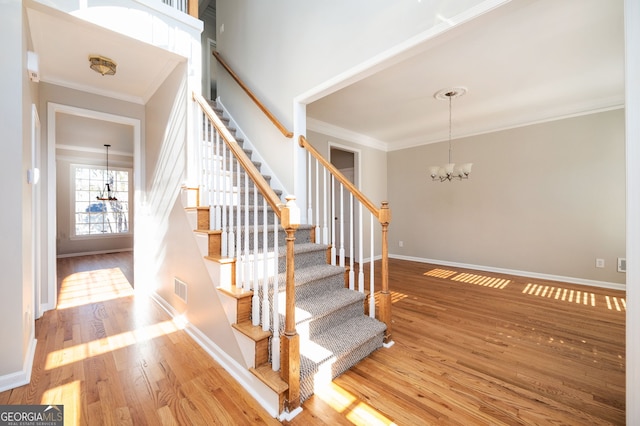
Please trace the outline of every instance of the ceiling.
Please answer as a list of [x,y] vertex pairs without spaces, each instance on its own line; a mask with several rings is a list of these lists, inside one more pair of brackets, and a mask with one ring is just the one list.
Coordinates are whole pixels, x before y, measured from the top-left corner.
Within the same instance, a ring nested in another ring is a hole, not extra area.
[[[514,0],[472,20],[451,28],[419,45],[400,53],[377,71],[308,105],[308,128],[385,150],[396,150],[446,140],[448,136],[448,102],[434,99],[434,94],[444,88],[465,87],[468,93],[452,101],[452,137],[456,138],[565,117],[622,107],[624,103],[624,45],[622,0]],[[34,49],[39,57],[39,72],[41,81],[141,104],[146,103],[163,81],[184,58],[69,15],[32,2],[26,7]],[[103,76],[89,69],[89,54],[101,54],[119,63],[116,76]]]
[[449,116],[448,102],[435,99],[434,94],[442,89],[462,86],[468,90],[465,95],[452,101],[452,138],[483,133],[566,117],[622,107],[624,103],[624,55],[623,0],[515,0],[468,22],[453,28],[403,54],[404,59],[308,105],[308,128],[386,150],[400,149],[447,140]]
[[[145,104],[161,84],[184,58],[180,56],[112,31],[71,15],[32,2],[26,7],[33,48],[38,55],[39,72],[41,81],[139,104]],[[88,56],[94,54],[107,57],[118,63],[116,75],[112,76],[102,76],[89,68]]]

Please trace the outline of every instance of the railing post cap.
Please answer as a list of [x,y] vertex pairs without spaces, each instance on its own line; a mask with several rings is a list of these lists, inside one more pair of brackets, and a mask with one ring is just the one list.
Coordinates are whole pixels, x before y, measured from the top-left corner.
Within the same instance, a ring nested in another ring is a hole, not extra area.
[[300,210],[295,201],[296,197],[292,195],[285,196],[286,204],[282,211],[282,215],[281,219],[283,228],[296,228],[300,225],[301,219],[301,215]]

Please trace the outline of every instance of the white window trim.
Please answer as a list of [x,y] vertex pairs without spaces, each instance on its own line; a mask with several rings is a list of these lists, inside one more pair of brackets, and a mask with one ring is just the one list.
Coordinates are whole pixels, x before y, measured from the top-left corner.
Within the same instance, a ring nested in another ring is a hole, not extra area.
[[109,166],[109,170],[120,171],[126,171],[128,174],[128,215],[127,219],[129,226],[128,232],[120,233],[81,235],[76,235],[76,218],[75,213],[76,195],[75,174],[76,168],[106,169],[105,166],[90,164],[72,163],[70,166],[69,192],[70,212],[69,210],[70,219],[69,240],[86,240],[95,239],[116,238],[129,237],[133,235],[133,223],[132,219],[133,197],[133,168]]

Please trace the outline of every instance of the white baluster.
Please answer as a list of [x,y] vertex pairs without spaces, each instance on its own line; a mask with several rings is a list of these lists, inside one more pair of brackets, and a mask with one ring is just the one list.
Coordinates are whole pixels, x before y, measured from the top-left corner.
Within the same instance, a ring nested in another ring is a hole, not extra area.
[[243,281],[245,290],[251,290],[250,271],[250,256],[249,233],[249,189],[250,179],[247,173],[245,177],[244,218],[243,224],[244,232],[244,258]]
[[308,203],[307,218],[307,222],[312,225],[313,220],[312,197],[312,178],[311,180],[312,173],[311,169],[312,161],[311,153],[308,152],[307,155],[307,197]]
[[328,233],[328,207],[327,203],[328,191],[329,193],[327,186],[328,182],[327,177],[327,169],[323,167],[323,235],[322,244],[329,244]]
[[269,330],[270,317],[269,306],[269,299],[268,295],[269,291],[269,282],[268,278],[269,276],[268,251],[269,247],[268,242],[268,228],[267,224],[268,220],[267,213],[267,205],[266,198],[263,197],[263,231],[262,235],[263,239],[262,256],[263,271],[262,276],[263,299],[262,300],[262,328],[264,332]]
[[331,175],[331,236],[331,250],[330,248],[331,256],[331,265],[336,266],[336,239],[335,230],[336,226],[335,205],[335,196],[334,192],[335,188],[335,179],[333,175]]
[[340,228],[340,237],[339,260],[339,267],[345,267],[345,260],[344,237],[344,188],[342,183],[340,183],[340,214],[338,220]]
[[220,230],[222,226],[221,219],[221,205],[219,193],[219,189],[222,171],[220,163],[221,145],[222,142],[219,134],[216,130],[214,141],[215,146],[214,153],[212,156],[212,161],[213,167],[211,168],[213,180],[211,186],[212,191],[211,199],[214,203],[213,214],[213,219],[209,223],[214,227],[211,229]]
[[358,240],[359,256],[358,289],[359,292],[364,293],[364,283],[363,246],[363,219],[362,215],[363,213],[362,209],[362,205],[359,201],[358,206]]
[[320,212],[319,197],[319,162],[316,158],[315,173],[315,204],[314,208],[316,213],[315,218],[315,243],[321,243],[320,232],[320,220],[319,216]]
[[241,211],[242,200],[240,194],[241,196],[242,178],[246,179],[246,175],[242,173],[242,169],[238,167],[236,207],[236,251],[235,249],[236,257],[236,283],[243,283],[243,273],[242,275],[243,267],[242,234]]
[[277,215],[274,212],[274,234],[274,260],[273,291],[273,308],[272,313],[273,322],[272,349],[271,348],[272,356],[272,371],[279,371],[280,367],[280,343],[279,320],[279,304],[278,297],[279,299],[278,290],[279,284],[278,280],[279,272],[279,243],[278,239],[279,223]]
[[260,320],[259,309],[260,311],[258,280],[258,215],[257,202],[258,196],[257,185],[253,184],[253,189],[253,243],[252,276],[252,283],[251,287],[253,291],[252,306],[252,324],[256,326],[260,325]]
[[375,319],[375,312],[374,281],[374,243],[374,215],[370,213],[370,272],[369,309],[369,316]]
[[355,286],[355,282],[354,259],[355,255],[354,244],[354,217],[353,198],[353,194],[349,191],[349,204],[350,202],[349,211],[349,230],[350,234],[349,249],[349,261],[350,265],[349,276],[349,289],[354,290]]
[[221,206],[221,214],[222,218],[221,231],[222,229],[221,238],[221,252],[222,257],[227,257],[227,218],[228,214],[227,207],[226,191],[228,170],[226,161],[227,151],[226,143],[221,143],[222,147],[221,175],[220,184],[220,194],[219,194]]
[[[237,186],[236,180],[240,169],[240,162],[235,160],[235,158],[230,151],[230,158],[231,166],[230,164],[229,189],[229,222],[228,245],[227,256],[234,259],[235,255],[234,209],[235,203],[234,190]],[[234,165],[236,163],[237,173],[234,173]]]

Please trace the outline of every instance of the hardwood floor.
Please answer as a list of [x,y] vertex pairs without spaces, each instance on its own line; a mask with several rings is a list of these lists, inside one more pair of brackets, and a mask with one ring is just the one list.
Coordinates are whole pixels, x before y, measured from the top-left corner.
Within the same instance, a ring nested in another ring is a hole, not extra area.
[[305,403],[305,409],[290,425],[319,424],[391,424],[406,425],[429,424],[464,425],[586,425],[625,424],[625,292],[451,268],[390,259],[390,286],[393,296],[393,337],[395,345],[387,349],[381,349],[335,380],[331,388],[317,393]]
[[58,259],[59,305],[57,310],[47,312],[36,323],[37,345],[31,384],[0,394],[0,404],[64,404],[65,425],[189,425],[281,424],[274,419],[236,383],[234,379],[169,318],[156,304],[143,296],[133,296],[131,253]]
[[[305,402],[302,413],[286,424],[295,425],[423,425],[428,424],[469,425],[563,424],[570,425],[625,424],[625,292],[465,270],[390,259],[390,285],[393,296],[393,347],[380,349]],[[133,297],[130,254],[60,259],[57,269],[61,278],[58,310],[48,312],[36,322],[37,346],[31,384],[0,394],[0,404],[64,404],[67,424],[97,425],[106,424],[156,425],[161,424],[278,424],[243,389],[152,302],[142,296]]]

